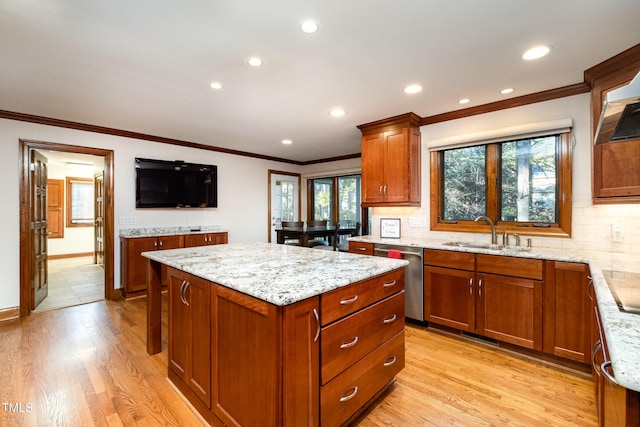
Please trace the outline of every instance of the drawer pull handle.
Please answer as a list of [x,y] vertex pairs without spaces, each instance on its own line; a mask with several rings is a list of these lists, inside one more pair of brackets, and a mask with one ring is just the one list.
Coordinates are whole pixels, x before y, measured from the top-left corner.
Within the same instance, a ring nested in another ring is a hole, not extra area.
[[396,356],[392,356],[384,361],[383,365],[384,367],[388,367],[392,365],[397,361],[397,357]]
[[358,300],[358,295],[355,295],[354,297],[347,299],[341,300],[340,303],[341,305],[345,305],[353,303]]
[[364,247],[359,247],[355,249],[357,249],[357,250],[361,251],[365,251],[368,249]]
[[398,282],[395,280],[391,282],[387,282],[383,284],[383,286],[384,288],[393,286]]
[[321,329],[320,325],[320,321],[318,312],[316,308],[315,309],[314,307],[313,312],[316,322],[316,332],[315,336],[313,340],[315,343],[318,339],[320,334]]
[[397,315],[395,314],[394,314],[391,316],[383,319],[383,323],[386,324],[392,323],[397,319]]
[[343,342],[340,346],[341,349],[344,349],[352,347],[357,343],[359,339],[358,336],[357,336],[352,339],[352,340],[347,342]]
[[610,382],[617,385],[618,383],[613,375],[608,372],[607,368],[611,366],[613,362],[609,360],[602,363],[600,367],[600,370],[605,378]]
[[343,394],[339,401],[341,402],[345,402],[353,398],[358,392],[358,386],[354,386],[356,387],[353,387],[353,392],[346,396]]

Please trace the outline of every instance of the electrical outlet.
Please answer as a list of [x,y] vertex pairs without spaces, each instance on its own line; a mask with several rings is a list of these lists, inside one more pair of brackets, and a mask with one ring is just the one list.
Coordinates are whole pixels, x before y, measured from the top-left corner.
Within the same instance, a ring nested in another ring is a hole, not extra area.
[[409,227],[412,228],[426,228],[427,225],[425,217],[409,217]]
[[622,224],[612,224],[612,237],[613,241],[617,242],[621,242],[623,240],[624,232],[624,228]]

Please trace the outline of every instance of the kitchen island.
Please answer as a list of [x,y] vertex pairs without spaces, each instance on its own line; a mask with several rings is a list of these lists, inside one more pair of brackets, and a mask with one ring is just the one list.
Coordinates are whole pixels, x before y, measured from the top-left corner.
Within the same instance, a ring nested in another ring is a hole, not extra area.
[[341,425],[356,415],[391,382],[404,365],[404,261],[264,243],[252,243],[178,249],[143,253],[149,259],[148,280],[148,353],[153,354],[161,351],[161,332],[160,273],[162,265],[168,266],[169,296],[169,339],[168,350],[169,378],[210,425]]

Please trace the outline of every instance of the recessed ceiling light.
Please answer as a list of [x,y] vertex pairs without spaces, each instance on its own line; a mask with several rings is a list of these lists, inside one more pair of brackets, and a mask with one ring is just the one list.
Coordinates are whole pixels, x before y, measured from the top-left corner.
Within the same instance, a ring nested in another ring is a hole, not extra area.
[[312,34],[318,31],[319,28],[317,23],[311,20],[308,20],[303,22],[300,26],[300,27],[302,31],[303,32],[307,34]]
[[217,90],[222,88],[222,84],[218,82],[212,82],[210,85],[211,88]]
[[247,63],[252,66],[255,67],[259,67],[263,65],[263,63],[261,59],[257,57],[252,57],[247,59]]
[[418,93],[422,91],[422,86],[418,84],[413,84],[409,85],[404,88],[404,92],[407,94],[413,94]]
[[506,88],[502,90],[499,92],[502,94],[508,94],[513,92],[515,90],[512,88]]
[[345,111],[343,109],[339,108],[335,108],[330,111],[329,114],[334,117],[341,117],[345,115]]
[[292,144],[292,140],[290,139],[284,139],[280,142],[282,142],[282,144],[286,145],[290,145]]
[[458,100],[459,104],[466,104],[470,102],[470,99],[466,98]]
[[523,59],[528,60],[533,60],[538,59],[548,54],[550,50],[550,48],[546,46],[536,46],[526,51],[522,56]]

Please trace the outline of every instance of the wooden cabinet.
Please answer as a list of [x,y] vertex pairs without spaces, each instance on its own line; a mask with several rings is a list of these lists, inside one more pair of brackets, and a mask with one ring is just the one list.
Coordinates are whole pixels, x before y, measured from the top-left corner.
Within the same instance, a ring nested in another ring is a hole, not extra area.
[[205,280],[172,268],[167,268],[169,287],[169,315],[171,320],[169,325],[168,361],[170,379],[176,382],[176,378],[180,379],[188,388],[190,392],[197,396],[207,408],[211,408],[211,296],[211,284]]
[[365,255],[374,256],[374,247],[373,243],[369,243],[354,241],[349,241],[349,253],[355,253]]
[[375,395],[385,388],[404,366],[404,329],[405,325],[404,310],[404,268],[374,278],[329,292],[321,296],[321,345],[320,354],[321,364],[320,418],[322,426],[336,426],[343,425],[356,416]]
[[376,395],[384,389],[404,366],[404,269],[399,269],[286,306],[277,306],[223,286],[202,280],[169,267],[169,378],[209,423],[216,426],[326,426],[341,425],[356,417]]
[[192,247],[209,245],[213,245],[224,244],[228,243],[227,238],[227,232],[219,232],[217,233],[200,233],[188,234],[184,236],[184,247]]
[[362,207],[385,206],[420,206],[421,193],[420,136],[420,117],[412,113],[376,122],[358,126],[362,133]]
[[594,307],[593,320],[598,338],[593,349],[592,360],[595,376],[596,392],[597,400],[599,425],[605,427],[640,427],[640,392],[627,389],[617,384],[611,368],[606,340],[602,330],[602,325],[600,321],[598,308]]
[[[143,237],[121,237],[120,251],[121,263],[120,285],[123,296],[127,298],[144,295],[147,287],[147,268],[148,260],[140,254],[144,252],[158,250],[228,243],[228,232],[217,232],[215,233],[200,233]],[[166,267],[162,267],[162,285],[167,286]]]
[[[594,204],[613,203],[640,203],[640,172],[637,166],[640,161],[640,139],[624,141],[599,143],[594,145],[593,158],[593,200]],[[594,135],[599,122],[604,100],[608,92],[626,84],[640,71],[640,44],[612,58],[585,71],[585,80],[592,87],[591,94],[592,113],[591,117],[592,127],[592,135]]]
[[544,352],[583,363],[590,363],[592,345],[591,340],[592,304],[589,294],[589,273],[587,264],[553,261],[546,261],[544,308]]
[[[140,237],[134,238],[121,238],[121,288],[125,297],[142,295],[146,291],[147,285],[147,268],[148,260],[140,254],[144,253],[142,252],[166,249],[173,249],[183,247],[183,235],[173,235],[169,236]],[[167,284],[166,275],[166,270],[163,268],[162,279],[163,286]]]
[[543,304],[542,261],[536,260],[459,252],[425,249],[424,254],[424,294],[425,320],[460,330],[474,333],[501,341],[536,350],[542,350],[542,314]]

